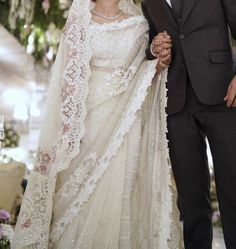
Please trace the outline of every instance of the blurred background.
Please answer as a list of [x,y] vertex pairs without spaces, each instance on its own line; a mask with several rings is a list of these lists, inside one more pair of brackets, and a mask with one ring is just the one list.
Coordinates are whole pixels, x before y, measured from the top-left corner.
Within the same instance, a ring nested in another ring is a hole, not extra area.
[[[71,5],[72,0],[0,0],[0,104],[0,138],[1,142],[0,161],[0,209],[3,209],[11,213],[11,219],[10,223],[14,224],[17,216],[29,173],[32,169],[42,117],[45,100],[47,97],[47,91],[50,69],[54,61],[56,55],[61,33]],[[221,223],[216,196],[215,186],[212,182],[212,203],[214,211],[213,218],[213,222],[216,226],[221,227]],[[220,241],[216,242],[214,249],[223,249],[221,232],[219,232]],[[209,158],[212,175],[212,179],[214,179],[212,168],[212,160],[209,152]],[[233,45],[236,46],[236,42],[232,41]]]

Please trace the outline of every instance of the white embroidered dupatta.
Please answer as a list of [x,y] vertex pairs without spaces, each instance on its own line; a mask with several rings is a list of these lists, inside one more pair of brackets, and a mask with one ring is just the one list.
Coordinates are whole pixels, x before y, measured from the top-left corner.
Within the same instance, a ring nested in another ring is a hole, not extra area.
[[[74,0],[59,48],[57,58],[54,67],[49,91],[46,117],[42,127],[35,167],[34,171],[31,174],[16,228],[15,238],[12,247],[14,249],[28,248],[39,249],[47,249],[49,244],[50,226],[52,217],[53,199],[57,178],[57,174],[69,167],[73,158],[80,153],[81,139],[85,136],[86,128],[84,123],[87,111],[86,108],[86,100],[89,92],[88,83],[91,74],[89,64],[91,56],[91,50],[89,45],[90,37],[89,25],[90,21],[90,1],[86,0]],[[158,192],[164,194],[152,202],[158,205],[163,204],[160,208],[153,207],[153,226],[158,233],[157,237],[161,238],[163,245],[161,249],[174,248],[171,239],[177,231],[177,225],[173,223],[165,229],[161,229],[161,225],[176,221],[176,216],[172,217],[173,213],[174,199],[170,185],[171,183],[170,168],[167,163],[168,157],[167,143],[165,138],[166,128],[166,117],[165,113],[166,97],[165,85],[167,71],[160,74],[156,82],[161,85],[158,89],[160,104],[158,111],[160,115],[159,126],[162,128],[158,130],[163,140],[159,149],[162,153],[157,160],[164,167],[166,166],[164,185],[164,191],[162,190],[163,186],[155,186]],[[155,69],[156,61],[151,62],[145,62],[140,68],[144,74],[135,88],[136,94],[130,101],[130,107],[122,116],[122,123],[124,124],[113,137],[114,143],[108,147],[107,155],[112,157],[122,142],[122,139],[129,130],[136,116],[137,111],[140,110],[144,101],[155,74]],[[93,181],[93,188],[86,192],[83,200],[85,203],[96,186],[96,182],[101,178],[109,164],[111,159],[105,156],[100,159],[100,170]],[[140,13],[131,0],[121,0],[120,5],[122,10],[132,15],[136,15]]]

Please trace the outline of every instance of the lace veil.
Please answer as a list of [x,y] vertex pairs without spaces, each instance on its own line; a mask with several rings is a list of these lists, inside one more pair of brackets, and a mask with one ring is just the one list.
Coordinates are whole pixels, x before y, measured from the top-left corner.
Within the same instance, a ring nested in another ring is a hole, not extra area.
[[[89,91],[88,86],[88,82],[91,75],[90,66],[91,53],[90,42],[90,30],[89,26],[91,19],[90,9],[94,6],[89,0],[74,0],[64,29],[55,63],[52,72],[51,80],[47,98],[47,106],[44,120],[41,131],[35,165],[30,177],[17,224],[12,249],[47,249],[49,245],[50,226],[52,218],[53,199],[56,186],[57,174],[62,171],[68,168],[72,159],[79,154],[80,150],[81,141],[85,134],[85,120],[87,112],[86,107],[86,101]],[[179,235],[175,214],[172,214],[174,199],[169,186],[171,183],[169,167],[164,165],[164,170],[163,174],[167,177],[156,187],[157,191],[162,193],[154,203],[153,208],[153,226],[157,232],[154,239],[160,238],[162,239],[160,248],[180,248],[176,240],[171,238]],[[167,165],[168,151],[165,137],[166,129],[166,116],[165,112],[166,98],[165,82],[167,76],[166,71],[158,77],[162,87],[161,106],[160,124],[163,129],[159,131],[163,140],[159,149],[162,153],[162,157],[159,156],[160,166],[162,162]],[[133,0],[121,0],[119,4],[121,10],[131,15],[141,15],[140,9],[134,5]],[[151,66],[154,76],[155,70],[155,63]]]
[[[56,183],[56,177],[59,172],[68,168],[71,161],[80,151],[81,140],[86,132],[84,122],[86,115],[86,101],[88,94],[88,83],[91,73],[89,64],[91,57],[89,24],[91,19],[91,15],[90,10],[93,6],[90,0],[74,0],[72,4],[60,43],[56,60],[52,70],[52,74],[48,92],[45,116],[40,135],[34,170],[31,173],[21,210],[16,227],[14,241],[12,247],[14,249],[27,248],[48,249],[50,223],[52,216],[53,199]],[[130,15],[140,15],[141,11],[137,8],[132,0],[121,0],[119,4],[121,10]]]

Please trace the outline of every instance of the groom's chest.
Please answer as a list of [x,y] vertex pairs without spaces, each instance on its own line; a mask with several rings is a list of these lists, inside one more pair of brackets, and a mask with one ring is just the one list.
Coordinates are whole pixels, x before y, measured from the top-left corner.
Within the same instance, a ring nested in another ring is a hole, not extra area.
[[183,5],[179,19],[174,14],[174,9],[172,5],[172,1],[180,1],[178,0],[146,0],[146,4],[148,8],[148,11],[154,24],[159,32],[166,30],[170,32],[175,32],[179,33],[179,30],[193,30],[198,29],[205,26],[210,23],[211,24],[217,24],[224,19],[224,13],[222,5],[220,0],[183,0]]

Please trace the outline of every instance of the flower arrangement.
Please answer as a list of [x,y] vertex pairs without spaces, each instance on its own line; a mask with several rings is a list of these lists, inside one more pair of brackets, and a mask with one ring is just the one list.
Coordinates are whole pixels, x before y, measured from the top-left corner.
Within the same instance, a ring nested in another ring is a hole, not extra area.
[[214,177],[212,174],[211,191],[211,200],[213,213],[212,220],[213,225],[218,227],[222,227],[221,216],[219,210],[219,206],[217,198],[216,187]]
[[5,123],[4,128],[4,137],[2,141],[2,148],[14,148],[18,146],[20,137],[16,130],[13,127],[10,123]]
[[10,214],[6,211],[4,210],[0,210],[0,248],[3,249],[10,249],[11,241],[12,241],[14,232],[13,229],[10,224],[11,222],[11,218]]

